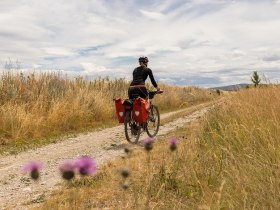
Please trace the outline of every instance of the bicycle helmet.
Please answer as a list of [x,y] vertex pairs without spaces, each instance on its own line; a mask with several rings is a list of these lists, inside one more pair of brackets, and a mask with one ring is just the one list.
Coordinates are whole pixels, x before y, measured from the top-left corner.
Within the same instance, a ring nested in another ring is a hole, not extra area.
[[140,62],[146,63],[149,62],[148,58],[146,57],[140,57],[139,59],[139,63]]

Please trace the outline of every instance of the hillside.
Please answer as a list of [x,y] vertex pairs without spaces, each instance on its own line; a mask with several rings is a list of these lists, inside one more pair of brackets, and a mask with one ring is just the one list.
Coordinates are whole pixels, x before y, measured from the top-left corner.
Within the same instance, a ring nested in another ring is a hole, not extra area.
[[249,85],[251,84],[243,83],[239,83],[241,84],[237,84],[225,86],[212,87],[209,89],[218,90],[226,90],[224,91],[238,90],[244,88]]

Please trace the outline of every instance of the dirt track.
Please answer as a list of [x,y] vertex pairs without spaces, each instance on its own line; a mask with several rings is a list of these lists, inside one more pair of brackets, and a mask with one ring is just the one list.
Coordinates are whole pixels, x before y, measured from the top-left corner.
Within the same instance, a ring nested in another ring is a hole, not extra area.
[[[105,162],[123,154],[124,147],[141,147],[141,145],[130,145],[125,139],[122,125],[115,127],[106,129],[96,132],[80,135],[74,138],[70,138],[64,141],[57,143],[48,145],[40,148],[15,155],[4,156],[0,156],[0,209],[28,209],[30,205],[23,205],[26,203],[37,203],[42,201],[47,194],[58,187],[62,180],[58,170],[58,166],[64,159],[72,159],[82,155],[89,155],[95,159],[98,165],[104,164]],[[31,160],[43,162],[44,166],[42,173],[41,180],[37,183],[31,182],[31,180],[25,176],[22,175],[20,170],[23,164]],[[187,116],[179,118],[160,127],[159,135],[163,135],[187,123],[192,121],[201,116],[208,110],[208,108],[204,108]],[[162,119],[166,118],[177,112],[171,112],[161,116]],[[146,134],[142,134],[140,138],[140,142],[147,137]]]

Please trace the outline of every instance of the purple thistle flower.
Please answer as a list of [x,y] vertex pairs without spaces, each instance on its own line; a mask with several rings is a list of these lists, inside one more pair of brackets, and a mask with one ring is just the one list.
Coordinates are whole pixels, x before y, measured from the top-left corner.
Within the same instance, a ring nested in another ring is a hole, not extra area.
[[144,146],[147,151],[149,151],[153,149],[154,138],[151,138],[149,137],[145,139],[144,142]]
[[74,178],[75,174],[75,163],[71,160],[67,160],[65,161],[60,165],[59,169],[61,173],[63,178],[67,180],[72,180],[70,179]]
[[169,139],[169,147],[171,151],[175,151],[177,149],[177,145],[179,142],[179,140],[175,137],[173,137]]
[[82,176],[89,175],[93,175],[96,171],[96,163],[93,159],[88,156],[83,156],[79,158],[76,161],[75,165],[79,172]]
[[29,162],[24,165],[23,164],[22,170],[23,174],[30,173],[30,177],[35,180],[38,180],[39,176],[39,172],[43,165],[42,163],[33,161],[31,161]]

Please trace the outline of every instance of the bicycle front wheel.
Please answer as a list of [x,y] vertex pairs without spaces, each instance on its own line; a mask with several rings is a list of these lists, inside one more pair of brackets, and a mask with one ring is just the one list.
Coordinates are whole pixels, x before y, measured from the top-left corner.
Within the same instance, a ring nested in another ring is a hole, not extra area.
[[149,137],[155,137],[157,134],[159,130],[160,122],[160,114],[157,106],[153,105],[150,110],[150,112],[148,118],[146,129],[146,131]]
[[128,142],[136,144],[138,141],[140,137],[141,127],[137,124],[134,122],[132,122],[131,115],[131,111],[127,111],[126,114],[125,118],[124,125],[125,136]]

